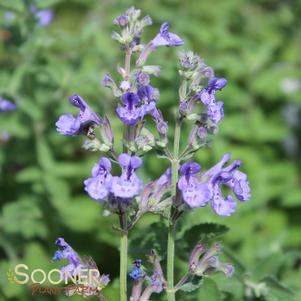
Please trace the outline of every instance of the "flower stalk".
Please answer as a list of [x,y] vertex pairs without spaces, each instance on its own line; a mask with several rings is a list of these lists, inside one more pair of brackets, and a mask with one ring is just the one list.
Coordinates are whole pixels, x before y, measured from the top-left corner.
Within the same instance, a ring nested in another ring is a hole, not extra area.
[[[176,221],[172,222],[172,207],[170,213],[170,217],[168,233],[167,259],[167,283],[168,287],[167,292],[168,301],[175,301],[175,293],[173,289],[174,285],[174,266],[175,244]],[[176,199],[177,187],[178,178],[179,160],[178,161],[180,143],[181,125],[181,119],[177,118],[175,126],[174,143],[174,149],[172,163],[172,199]]]

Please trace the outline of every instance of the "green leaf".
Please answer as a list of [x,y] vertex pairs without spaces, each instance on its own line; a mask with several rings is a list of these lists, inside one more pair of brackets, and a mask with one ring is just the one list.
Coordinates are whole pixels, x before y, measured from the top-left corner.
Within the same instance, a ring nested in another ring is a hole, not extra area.
[[293,301],[294,299],[294,291],[293,291],[278,281],[276,278],[270,276],[265,278],[263,280],[267,286],[268,289],[265,298],[269,301],[282,301],[284,300],[289,301]]
[[42,213],[37,205],[33,200],[29,199],[24,199],[19,201],[11,203],[6,204],[3,208],[3,213],[2,220],[4,231],[10,234],[22,234],[25,238],[29,238],[37,236],[41,237],[45,237],[47,233],[47,229],[45,224],[43,222],[43,218]]
[[182,285],[179,289],[180,290],[186,292],[191,292],[197,289],[201,286],[202,282],[202,281],[197,282],[199,283],[188,282]]
[[215,301],[220,301],[222,300],[220,292],[219,292],[217,284],[212,279],[206,278],[205,278],[198,292],[198,300]]
[[229,229],[227,226],[221,224],[213,223],[206,223],[202,224],[196,225],[185,231],[183,237],[186,242],[190,242],[194,244],[195,244],[199,241],[205,242],[211,240],[220,236],[226,233]]

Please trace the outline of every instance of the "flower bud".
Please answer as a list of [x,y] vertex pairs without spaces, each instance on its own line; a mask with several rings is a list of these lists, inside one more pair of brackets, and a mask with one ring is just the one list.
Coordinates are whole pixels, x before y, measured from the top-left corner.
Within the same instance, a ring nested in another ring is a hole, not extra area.
[[151,75],[158,76],[160,75],[160,66],[152,65],[150,66],[144,66],[142,67],[142,71]]
[[189,270],[193,273],[195,270],[197,268],[200,256],[205,253],[206,249],[205,245],[201,243],[198,243],[194,248],[190,256],[189,263]]
[[121,15],[117,17],[114,20],[114,24],[118,25],[122,27],[126,26],[127,25],[129,21],[129,17],[126,15]]

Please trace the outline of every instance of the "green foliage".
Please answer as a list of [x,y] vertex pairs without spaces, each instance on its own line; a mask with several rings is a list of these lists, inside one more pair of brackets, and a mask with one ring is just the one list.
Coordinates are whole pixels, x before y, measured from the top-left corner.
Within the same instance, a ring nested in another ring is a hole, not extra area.
[[[111,226],[118,223],[113,216],[103,217],[101,205],[89,199],[83,190],[83,180],[89,176],[91,168],[100,156],[98,152],[85,152],[82,148],[83,138],[73,139],[57,135],[54,124],[60,114],[74,110],[68,104],[67,97],[76,92],[83,96],[96,111],[114,115],[114,104],[110,95],[99,83],[103,74],[110,71],[116,77],[115,65],[123,63],[117,44],[111,40],[112,19],[133,3],[154,18],[154,26],[146,32],[146,38],[154,37],[162,21],[169,21],[173,30],[186,40],[184,49],[194,49],[216,70],[216,75],[226,77],[230,84],[217,96],[225,102],[225,117],[211,149],[203,149],[197,153],[196,159],[204,169],[213,165],[226,152],[244,161],[243,169],[251,177],[252,201],[238,206],[237,212],[231,218],[214,216],[209,207],[193,210],[183,217],[178,233],[176,249],[176,280],[187,271],[189,252],[198,240],[222,240],[226,246],[225,258],[236,266],[236,276],[227,280],[222,273],[203,280],[199,289],[192,292],[179,292],[179,300],[236,301],[244,300],[267,301],[301,299],[300,274],[300,253],[301,243],[300,230],[301,196],[300,179],[300,103],[301,96],[300,23],[301,1],[282,1],[260,0],[251,1],[231,0],[224,1],[194,0],[111,1],[83,0],[37,0],[33,2],[40,8],[51,7],[54,11],[54,22],[46,28],[36,27],[28,17],[28,11],[21,0],[0,0],[0,95],[17,102],[18,111],[0,115],[0,137],[5,130],[12,136],[6,143],[0,138],[0,198],[1,202],[0,225],[0,300],[32,300],[29,289],[9,284],[3,275],[17,262],[25,262],[46,269],[54,265],[50,260],[55,249],[53,242],[57,236],[64,236],[79,253],[93,255],[102,273],[111,274],[112,283],[104,292],[109,300],[118,300],[118,234]],[[173,109],[177,102],[179,80],[175,65],[176,49],[158,49],[150,59],[150,64],[162,64],[162,76],[153,82],[161,91],[159,106],[171,122]],[[153,214],[144,217],[130,234],[131,257],[145,259],[151,248],[156,248],[164,260],[166,247],[166,227]],[[160,160],[152,153],[144,157],[145,170],[140,173],[145,182],[157,178],[165,169],[164,160]],[[115,117],[111,119],[116,141],[122,138],[121,124]],[[12,22],[5,20],[4,14],[6,10],[15,11],[16,17]],[[185,124],[182,136],[182,148],[190,132]],[[193,285],[188,284],[183,290],[193,290]],[[55,298],[62,301],[68,299],[62,295]],[[169,122],[171,138],[173,124]]]

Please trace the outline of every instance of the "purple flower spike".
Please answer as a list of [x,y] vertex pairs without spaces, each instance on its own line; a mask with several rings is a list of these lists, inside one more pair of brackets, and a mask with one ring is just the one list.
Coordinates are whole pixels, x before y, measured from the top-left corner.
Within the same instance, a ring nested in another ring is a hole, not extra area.
[[178,188],[181,190],[184,201],[192,208],[197,207],[205,206],[211,198],[211,192],[207,184],[208,183],[201,183],[195,175],[201,170],[201,166],[199,164],[192,162],[188,162],[183,165],[180,170],[182,175],[179,180],[178,184]]
[[94,112],[92,110],[84,100],[78,95],[74,95],[69,98],[69,102],[74,106],[80,109],[79,114],[75,117],[69,113],[62,115],[56,123],[57,131],[61,134],[67,136],[73,136],[80,135],[81,131],[92,125],[98,124],[98,125],[102,124],[102,121],[98,115]]
[[0,97],[0,112],[6,112],[15,111],[16,109],[16,105],[10,101]]
[[111,163],[109,159],[105,157],[104,157],[100,159],[98,164],[94,165],[93,169],[92,170],[92,177],[84,181],[85,186],[85,190],[89,195],[92,198],[98,201],[101,201],[106,198],[109,194],[113,177],[112,176],[110,172],[111,170]]
[[135,173],[135,170],[142,165],[142,161],[139,157],[135,156],[130,156],[127,154],[121,154],[118,159],[118,161],[123,170],[122,176],[118,177],[113,177],[112,183],[111,190],[115,197],[126,198],[131,198],[138,194],[139,191],[142,187],[142,182]]
[[156,48],[160,46],[180,46],[184,44],[184,42],[180,37],[173,33],[171,33],[167,30],[169,30],[169,24],[166,22],[161,25],[160,32],[151,42],[153,48]]
[[141,108],[136,105],[139,103],[139,99],[136,93],[128,92],[124,94],[123,93],[122,98],[123,106],[119,105],[116,110],[116,112],[118,116],[123,123],[127,125],[133,125],[137,123],[143,116],[143,112]]

